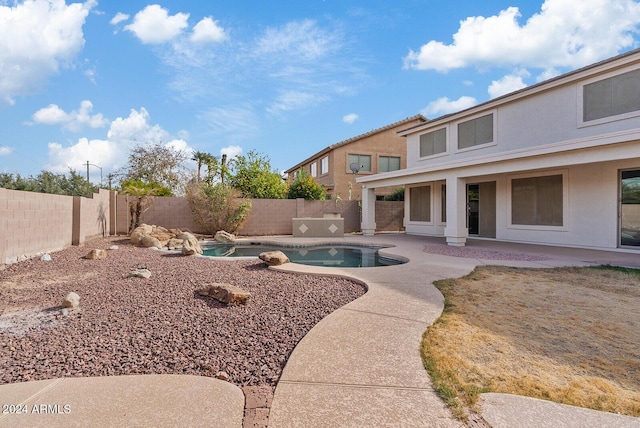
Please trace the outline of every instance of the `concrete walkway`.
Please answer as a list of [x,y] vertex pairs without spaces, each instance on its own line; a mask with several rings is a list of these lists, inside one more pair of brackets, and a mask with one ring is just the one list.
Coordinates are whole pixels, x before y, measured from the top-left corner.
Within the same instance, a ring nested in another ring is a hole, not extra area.
[[[595,264],[615,264],[640,267],[639,254],[618,253],[496,243],[492,241],[470,241],[468,247],[497,252],[522,253],[550,257],[541,261],[501,261],[453,257],[424,253],[425,244],[440,244],[443,240],[421,237],[383,234],[370,237],[345,238],[345,241],[392,244],[396,246],[382,252],[409,258],[410,262],[402,265],[362,269],[353,268],[333,269],[287,264],[279,269],[294,272],[345,275],[366,283],[369,288],[365,295],[332,313],[313,328],[300,342],[289,359],[276,389],[269,420],[269,427],[364,427],[457,427],[461,425],[451,414],[434,390],[430,379],[422,365],[419,350],[421,337],[427,327],[438,318],[443,308],[443,297],[431,283],[439,279],[463,276],[481,264],[503,264],[526,267],[577,266]],[[626,417],[553,404],[556,411],[550,412],[539,400],[494,394],[485,401],[486,421],[495,428],[504,427],[640,426],[640,419]],[[526,415],[511,408],[528,409]]]
[[[465,275],[479,264],[495,264],[536,267],[600,264],[640,267],[640,255],[636,253],[606,252],[499,243],[492,241],[469,241],[468,247],[489,251],[543,255],[549,259],[535,262],[504,261],[454,257],[424,253],[424,245],[444,242],[438,239],[394,234],[382,234],[371,237],[349,236],[342,241],[396,245],[382,252],[411,259],[408,264],[375,268],[320,268],[290,264],[279,268],[284,271],[347,276],[368,284],[368,293],[339,309],[318,323],[300,342],[290,357],[275,392],[269,419],[269,427],[385,427],[461,427],[436,393],[420,359],[419,346],[423,331],[442,313],[443,297],[431,284],[434,280]],[[26,414],[0,413],[0,426],[66,426],[203,426],[242,427],[244,397],[240,388],[225,382],[205,377],[169,375],[146,375],[93,378],[69,378],[4,385],[0,386],[0,405],[20,405]],[[640,427],[640,419],[621,416],[504,394],[488,394],[483,397],[482,417],[493,427]],[[302,239],[286,237],[285,242],[303,243]]]

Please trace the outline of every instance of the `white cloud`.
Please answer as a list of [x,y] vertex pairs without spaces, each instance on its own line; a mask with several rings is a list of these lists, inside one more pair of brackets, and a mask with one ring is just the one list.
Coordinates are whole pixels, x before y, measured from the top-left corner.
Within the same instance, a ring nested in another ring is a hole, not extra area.
[[14,96],[30,94],[39,90],[50,76],[57,74],[60,68],[70,65],[79,52],[84,48],[84,38],[82,28],[91,9],[97,4],[95,0],[89,0],[84,3],[75,3],[68,5],[62,0],[32,0],[16,3],[12,7],[4,6],[5,2],[0,2],[0,102],[14,105]]
[[51,125],[62,124],[63,128],[76,132],[87,126],[94,128],[98,128],[106,126],[109,122],[102,114],[90,115],[94,105],[88,100],[82,100],[79,110],[67,113],[62,110],[58,105],[52,104],[45,108],[39,110],[33,114],[33,120],[37,123]]
[[427,117],[441,115],[460,111],[473,106],[477,104],[477,100],[475,98],[467,96],[463,96],[456,100],[450,100],[446,97],[440,98],[428,104],[426,108],[420,112]]
[[299,110],[314,105],[318,104],[327,100],[327,96],[320,94],[316,94],[305,92],[289,90],[285,90],[277,96],[275,101],[267,108],[267,111],[272,114],[278,115],[279,113],[294,110]]
[[125,29],[134,33],[144,44],[160,44],[168,41],[181,34],[188,25],[187,21],[190,15],[185,13],[180,13],[170,16],[167,9],[163,8],[156,4],[147,6],[135,15],[132,23],[126,26]]
[[198,116],[199,120],[206,124],[216,137],[227,140],[252,137],[256,132],[256,128],[257,118],[251,106],[245,105],[224,108],[218,107],[210,109]]
[[528,85],[523,80],[523,78],[529,77],[530,74],[525,70],[518,70],[512,74],[504,76],[501,79],[492,81],[488,89],[488,92],[491,98],[495,98],[500,96],[526,87]]
[[[169,133],[159,126],[150,124],[150,117],[146,109],[142,108],[138,111],[132,109],[128,117],[119,117],[113,121],[105,139],[95,139],[79,138],[77,143],[66,147],[61,144],[54,142],[48,144],[48,150],[49,160],[45,166],[46,170],[59,173],[67,173],[70,167],[75,170],[81,170],[87,161],[102,168],[105,176],[108,172],[112,172],[126,165],[129,152],[135,145],[168,141],[165,145],[176,149],[188,151],[192,150],[184,139],[172,139]],[[92,167],[89,173],[96,174]]]
[[110,24],[112,25],[116,25],[120,23],[128,20],[130,16],[128,14],[124,14],[124,13],[119,12],[111,19]]
[[221,149],[220,152],[221,155],[227,155],[227,160],[230,160],[242,154],[243,150],[241,146],[235,145],[231,145]]
[[13,149],[7,146],[0,146],[0,156],[7,156],[12,153]]
[[640,22],[640,3],[630,0],[546,0],[542,5],[541,10],[521,25],[518,20],[521,16],[518,7],[511,7],[501,11],[497,16],[484,17],[480,16],[466,18],[453,36],[452,45],[431,39],[417,51],[411,50],[404,60],[405,68],[445,72],[454,69],[472,66],[485,67],[502,67],[515,65],[540,69],[549,69],[557,67],[568,67],[577,68],[616,54],[623,49],[635,46],[633,34],[637,33]]
[[320,28],[314,20],[291,21],[281,28],[269,28],[257,43],[256,53],[260,55],[282,54],[295,59],[295,63],[300,60],[306,61],[315,60],[326,55],[340,46],[339,34],[333,34]]
[[343,116],[342,120],[344,123],[353,124],[359,117],[357,114],[353,113]]
[[190,39],[194,42],[198,43],[217,42],[221,42],[225,40],[227,36],[223,28],[219,26],[217,21],[214,21],[212,17],[205,17],[194,26]]

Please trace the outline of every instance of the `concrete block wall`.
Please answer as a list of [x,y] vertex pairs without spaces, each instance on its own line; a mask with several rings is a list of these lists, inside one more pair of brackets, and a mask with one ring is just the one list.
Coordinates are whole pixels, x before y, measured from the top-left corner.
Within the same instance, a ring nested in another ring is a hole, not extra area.
[[87,240],[98,237],[107,236],[114,233],[110,228],[111,224],[111,211],[110,206],[111,194],[110,190],[100,189],[98,194],[94,194],[92,198],[74,197],[74,208],[72,245],[81,245]]
[[375,208],[375,214],[376,230],[383,231],[400,231],[404,230],[403,222],[404,212],[404,201],[376,201]]
[[249,236],[257,236],[280,235],[291,234],[292,226],[292,218],[296,217],[299,203],[297,200],[289,199],[280,200],[276,199],[251,199],[252,206],[251,211],[247,220],[239,229],[236,233],[240,235]]
[[[141,222],[146,224],[162,226],[169,229],[174,228],[199,232],[196,226],[190,209],[187,201],[185,197],[154,197],[153,201],[149,209],[142,214]],[[117,225],[116,229],[116,233],[121,234],[127,234],[131,218],[129,208],[129,202],[136,199],[125,195],[117,195],[116,221]]]
[[71,245],[73,225],[73,198],[69,196],[56,195],[10,190],[0,188],[0,266],[45,252],[60,250]]

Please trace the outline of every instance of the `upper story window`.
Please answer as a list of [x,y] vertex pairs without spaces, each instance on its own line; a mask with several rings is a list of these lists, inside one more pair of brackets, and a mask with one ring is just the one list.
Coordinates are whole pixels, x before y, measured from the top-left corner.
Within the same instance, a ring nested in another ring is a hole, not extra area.
[[458,149],[464,149],[491,143],[494,141],[494,114],[492,113],[471,120],[459,123],[457,127],[458,135],[457,134],[458,144]]
[[398,170],[400,169],[400,157],[384,156],[379,156],[379,164],[378,166],[379,172],[386,172]]
[[624,73],[582,86],[583,103],[582,104],[583,122],[586,122],[640,111],[640,69]]
[[310,174],[312,177],[316,177],[317,175],[317,163],[315,162],[311,164],[310,169]]
[[420,135],[420,157],[424,157],[446,152],[446,128],[442,128],[435,131],[430,132],[426,134]]
[[371,156],[369,155],[353,154],[349,154],[348,157],[347,168],[351,169],[350,165],[354,164],[358,166],[359,172],[371,172]]
[[320,173],[321,175],[326,174],[329,172],[329,158],[330,157],[326,156],[325,157],[321,159],[321,169]]

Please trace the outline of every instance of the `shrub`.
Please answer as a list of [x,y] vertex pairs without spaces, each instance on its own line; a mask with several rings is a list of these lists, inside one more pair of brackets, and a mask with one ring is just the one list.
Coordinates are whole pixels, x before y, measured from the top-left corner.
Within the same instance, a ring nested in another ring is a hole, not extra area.
[[203,232],[214,234],[218,231],[222,230],[232,233],[236,231],[248,217],[251,207],[251,202],[242,196],[240,191],[224,184],[219,183],[215,184],[210,184],[206,182],[192,183],[187,187],[187,200],[193,214],[196,225],[201,228]]
[[325,188],[314,180],[304,169],[299,169],[296,178],[290,185],[287,194],[287,198],[290,199],[304,198],[306,200],[326,200],[326,192]]

